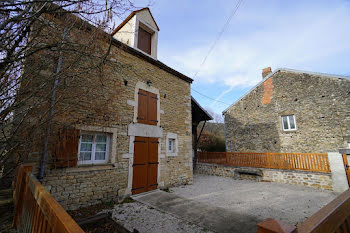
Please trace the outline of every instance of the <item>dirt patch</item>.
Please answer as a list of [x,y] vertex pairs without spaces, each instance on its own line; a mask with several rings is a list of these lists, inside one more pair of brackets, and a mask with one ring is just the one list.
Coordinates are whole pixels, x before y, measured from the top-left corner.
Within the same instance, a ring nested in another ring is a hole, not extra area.
[[109,202],[105,202],[98,204],[86,207],[79,208],[79,209],[71,211],[67,211],[72,217],[75,221],[79,221],[85,218],[96,215],[97,214],[102,211],[107,210],[112,210],[114,206],[115,205],[119,203],[116,201],[111,201]]
[[120,225],[119,225],[114,221],[110,218],[109,217],[107,218],[101,219],[95,222],[87,224],[82,225],[81,228],[87,233],[102,233],[100,232],[107,233],[124,233],[125,231],[120,230]]

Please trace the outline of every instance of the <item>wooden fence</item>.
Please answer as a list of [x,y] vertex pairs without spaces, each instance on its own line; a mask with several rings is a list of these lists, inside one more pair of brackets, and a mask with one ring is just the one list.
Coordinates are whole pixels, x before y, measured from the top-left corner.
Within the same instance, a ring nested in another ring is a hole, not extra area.
[[198,162],[206,163],[210,163],[221,164],[240,167],[248,167],[271,168],[275,169],[298,170],[305,170],[317,172],[330,172],[330,168],[327,153],[256,153],[234,152],[198,152]]
[[262,222],[257,225],[258,233],[312,233],[316,232],[323,233],[350,233],[350,189],[348,189],[320,210],[303,222],[296,227],[276,220],[270,219],[266,220]]
[[79,226],[63,208],[38,181],[31,173],[33,167],[29,166],[24,166],[22,165],[17,168],[14,184],[14,202],[15,208],[13,225],[17,228],[17,232],[25,233],[33,232],[40,233],[45,232],[52,233],[50,232],[61,233],[82,233],[84,232]]

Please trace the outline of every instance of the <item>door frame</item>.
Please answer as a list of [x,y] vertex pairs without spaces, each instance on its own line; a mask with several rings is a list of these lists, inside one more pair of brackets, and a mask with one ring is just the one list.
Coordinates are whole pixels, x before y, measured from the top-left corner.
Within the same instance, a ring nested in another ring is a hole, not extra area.
[[[125,195],[132,195],[132,191],[133,171],[134,151],[134,144],[135,136],[130,136],[129,149],[129,153],[123,155],[123,158],[128,158],[129,160],[128,173],[128,183],[127,188],[125,191]],[[158,138],[158,160],[157,177],[158,189],[164,186],[164,181],[161,182],[160,178],[161,178],[160,174],[161,170],[160,168],[161,166],[161,159],[166,157],[165,156],[164,154],[161,154],[161,146],[162,138],[160,137],[151,137],[154,138]],[[144,137],[146,136],[142,136],[140,137]]]
[[342,155],[343,161],[345,172],[349,187],[350,187],[350,167],[348,161],[348,154],[343,153]]

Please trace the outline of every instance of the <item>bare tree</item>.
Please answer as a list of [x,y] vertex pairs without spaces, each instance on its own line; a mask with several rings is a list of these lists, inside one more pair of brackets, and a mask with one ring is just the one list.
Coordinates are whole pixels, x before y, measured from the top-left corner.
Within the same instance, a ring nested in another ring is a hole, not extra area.
[[[51,133],[50,127],[53,115],[54,106],[59,105],[62,98],[66,100],[54,114],[65,118],[66,112],[74,106],[84,105],[84,101],[76,102],[71,101],[71,97],[78,94],[73,91],[78,79],[85,78],[87,73],[96,73],[96,77],[100,77],[100,86],[104,87],[102,72],[107,57],[110,51],[110,38],[108,33],[114,28],[113,19],[123,16],[125,12],[135,9],[133,2],[129,0],[62,0],[58,1],[44,0],[6,0],[0,2],[0,169],[5,168],[2,178],[11,173],[15,165],[32,156],[40,160],[43,154],[28,154],[35,145],[42,145],[44,155],[47,150],[46,140]],[[84,37],[80,38],[75,30],[81,30],[85,32]],[[105,90],[101,90],[101,96],[94,96],[94,98],[105,98]],[[96,39],[105,41],[104,45],[96,45]],[[86,93],[85,97],[79,97],[82,101],[90,93]],[[46,135],[41,132],[47,131]]]
[[213,120],[209,122],[218,123],[224,123],[224,119],[222,115],[213,111],[211,108],[206,108],[206,110],[213,118]]

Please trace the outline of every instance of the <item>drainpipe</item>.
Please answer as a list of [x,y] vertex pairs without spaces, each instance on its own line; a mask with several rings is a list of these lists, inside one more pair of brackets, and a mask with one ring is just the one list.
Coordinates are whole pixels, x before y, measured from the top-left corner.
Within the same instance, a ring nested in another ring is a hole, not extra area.
[[47,160],[47,154],[49,139],[51,124],[53,116],[54,107],[56,99],[56,94],[59,82],[59,74],[61,70],[63,55],[61,48],[62,48],[65,39],[68,32],[68,28],[66,26],[64,29],[63,36],[62,40],[59,46],[59,58],[57,67],[56,72],[56,76],[53,88],[51,97],[49,115],[47,128],[46,133],[44,146],[41,165],[40,168],[39,181],[42,183],[45,171],[46,164]]

